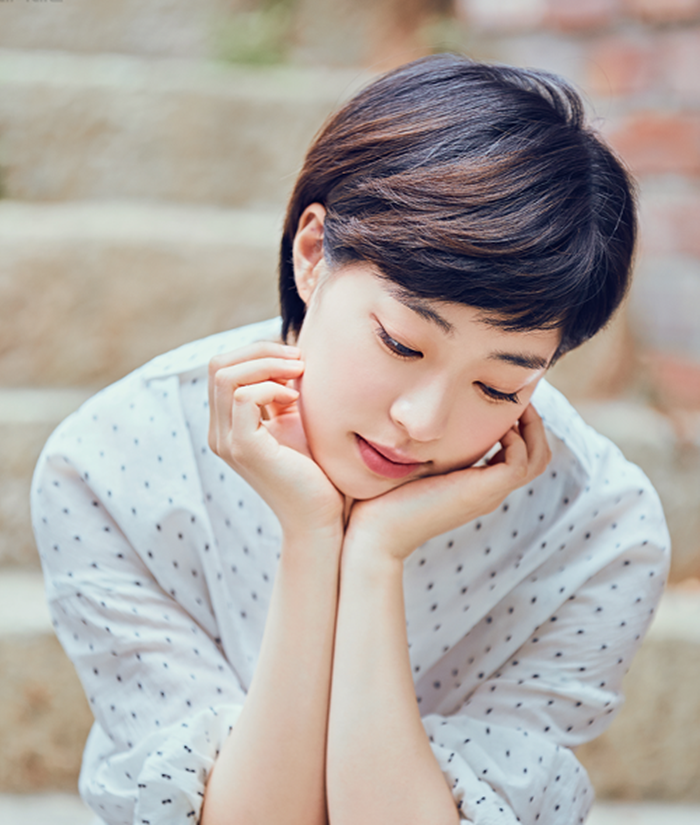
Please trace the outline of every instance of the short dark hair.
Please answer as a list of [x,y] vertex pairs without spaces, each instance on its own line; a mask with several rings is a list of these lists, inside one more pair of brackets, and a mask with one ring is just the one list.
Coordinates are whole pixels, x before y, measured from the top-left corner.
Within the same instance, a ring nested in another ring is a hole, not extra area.
[[466,304],[484,311],[489,321],[512,331],[559,328],[563,334],[557,356],[583,343],[607,323],[628,289],[636,236],[636,211],[633,183],[618,158],[584,122],[583,105],[577,93],[564,80],[545,72],[478,63],[460,55],[443,54],[416,60],[373,81],[328,120],[311,145],[288,205],[281,246],[280,293],[284,337],[300,331],[306,309],[293,282],[292,245],[302,211],[314,201],[325,206],[324,255],[331,268],[357,262],[371,263],[382,275],[423,298]]

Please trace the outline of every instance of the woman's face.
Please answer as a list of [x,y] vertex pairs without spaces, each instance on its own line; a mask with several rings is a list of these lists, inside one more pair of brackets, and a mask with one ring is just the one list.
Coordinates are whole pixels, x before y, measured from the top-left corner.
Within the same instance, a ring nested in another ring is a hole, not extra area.
[[559,343],[559,331],[508,332],[483,322],[479,311],[463,305],[426,300],[402,292],[396,284],[378,276],[370,265],[356,264],[322,276],[307,295],[307,313],[297,342],[306,368],[298,384],[302,419],[312,456],[342,493],[356,499],[372,498],[417,477],[463,468],[479,460],[521,416]]

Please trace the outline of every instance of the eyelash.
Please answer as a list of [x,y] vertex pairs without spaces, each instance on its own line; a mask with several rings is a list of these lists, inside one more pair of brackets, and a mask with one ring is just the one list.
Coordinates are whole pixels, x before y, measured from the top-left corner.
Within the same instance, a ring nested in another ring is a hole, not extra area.
[[[405,360],[418,359],[423,357],[422,353],[404,346],[390,336],[388,334],[384,328],[380,325],[377,330],[377,335],[390,352],[394,355]],[[501,402],[507,402],[516,404],[520,403],[517,393],[504,393],[478,381],[477,384],[484,395],[491,400]]]
[[377,334],[385,346],[389,349],[391,353],[400,358],[405,359],[419,359],[423,357],[422,353],[404,346],[388,335],[385,329],[380,325],[377,330]]
[[499,401],[505,401],[516,404],[520,403],[517,393],[513,393],[509,394],[501,392],[478,381],[477,383],[483,393],[492,400]]

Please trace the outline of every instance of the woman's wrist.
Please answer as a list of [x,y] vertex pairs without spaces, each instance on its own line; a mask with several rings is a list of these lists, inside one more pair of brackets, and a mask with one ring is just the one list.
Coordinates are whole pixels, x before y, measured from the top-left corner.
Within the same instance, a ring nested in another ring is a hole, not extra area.
[[358,532],[351,535],[346,534],[342,547],[342,576],[348,575],[365,577],[368,581],[389,581],[403,576],[403,558],[392,553],[381,541]]
[[320,557],[332,558],[339,560],[343,544],[343,530],[342,525],[340,521],[334,524],[320,525],[308,527],[283,527],[282,557],[309,557],[313,562]]

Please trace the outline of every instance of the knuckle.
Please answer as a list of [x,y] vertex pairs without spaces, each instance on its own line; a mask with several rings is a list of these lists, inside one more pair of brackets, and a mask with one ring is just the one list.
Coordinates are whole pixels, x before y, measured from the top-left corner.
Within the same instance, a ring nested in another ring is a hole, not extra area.
[[527,462],[524,460],[519,460],[513,464],[513,474],[515,479],[518,484],[522,484],[528,479],[529,473],[529,468]]
[[253,393],[250,387],[246,385],[244,385],[236,388],[233,393],[233,401],[241,403],[245,403],[250,401]]
[[212,358],[209,362],[208,367],[208,373],[210,378],[214,376],[224,365],[223,360],[223,356],[217,355]]
[[241,347],[224,353],[218,354],[210,359],[208,367],[209,375],[212,376],[222,369],[233,366],[245,360],[250,360],[252,347]]
[[237,465],[243,462],[245,451],[242,444],[236,440],[232,440],[228,442],[227,451],[229,457],[232,464]]
[[213,377],[213,381],[215,390],[222,391],[227,388],[231,384],[231,380],[229,376],[222,370],[217,371]]

